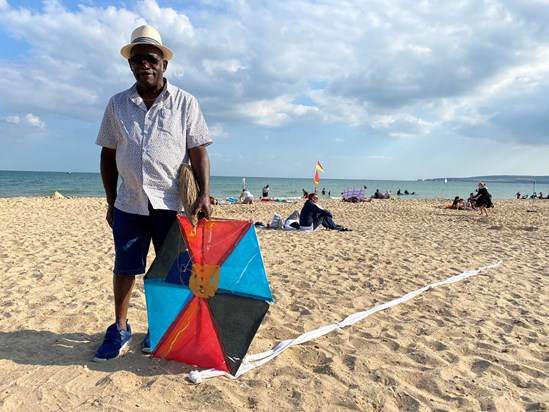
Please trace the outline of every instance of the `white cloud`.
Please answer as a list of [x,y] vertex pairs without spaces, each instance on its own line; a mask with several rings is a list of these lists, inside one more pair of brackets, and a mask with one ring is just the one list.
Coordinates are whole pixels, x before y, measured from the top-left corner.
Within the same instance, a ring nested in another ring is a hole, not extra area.
[[368,156],[368,158],[369,160],[384,161],[392,160],[393,158],[394,157],[383,155],[370,155],[372,156]]
[[407,137],[427,135],[437,126],[435,123],[426,121],[425,120],[406,113],[396,113],[398,114],[375,116],[372,120],[372,127],[375,129],[385,129],[389,135],[393,137]]
[[208,126],[210,133],[212,137],[220,138],[224,138],[228,137],[228,134],[224,129],[222,124],[209,124]]
[[38,116],[30,113],[25,116],[25,122],[29,125],[33,127],[35,127],[39,129],[44,129],[46,126],[45,122],[41,121]]
[[5,122],[11,124],[21,126],[28,126],[42,130],[46,128],[46,123],[42,121],[39,117],[31,113],[29,113],[22,117],[17,115],[8,116],[4,118]]
[[292,103],[292,98],[285,96],[281,96],[273,100],[262,100],[243,104],[239,109],[240,113],[251,118],[257,124],[268,126],[280,126],[301,117],[316,113],[319,109],[316,107],[301,105]]
[[5,119],[7,123],[18,124],[21,122],[21,118],[18,116],[9,116]]
[[214,60],[206,59],[203,63],[204,68],[208,74],[212,75],[219,71],[222,71],[230,73],[234,73],[240,70],[246,69],[246,66],[241,63],[238,59]]

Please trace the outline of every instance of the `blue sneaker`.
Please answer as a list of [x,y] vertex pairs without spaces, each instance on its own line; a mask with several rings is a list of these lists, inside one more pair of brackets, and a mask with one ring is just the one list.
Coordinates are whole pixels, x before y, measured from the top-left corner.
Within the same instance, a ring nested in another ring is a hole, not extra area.
[[143,341],[142,348],[142,352],[146,354],[150,354],[151,352],[151,350],[150,335],[148,330],[147,333]]
[[118,323],[114,323],[108,327],[102,345],[97,350],[93,359],[95,362],[104,362],[110,359],[115,359],[124,355],[129,350],[129,345],[132,341],[131,328],[129,324],[127,324],[127,330],[121,330],[118,325]]

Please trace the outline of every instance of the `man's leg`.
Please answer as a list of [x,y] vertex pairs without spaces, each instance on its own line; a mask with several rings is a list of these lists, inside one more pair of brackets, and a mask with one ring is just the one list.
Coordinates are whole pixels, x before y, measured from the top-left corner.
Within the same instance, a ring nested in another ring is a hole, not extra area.
[[323,218],[319,214],[315,214],[313,217],[313,230],[315,230],[319,225],[323,224]]
[[150,210],[151,216],[151,231],[152,239],[154,247],[156,254],[158,254],[163,243],[175,220],[176,220],[177,212],[169,210],[154,210],[151,206]]
[[127,324],[126,326],[129,303],[133,287],[135,283],[135,276],[123,276],[113,275],[113,287],[115,307],[116,322],[118,323],[120,329],[127,330]]
[[144,273],[147,253],[150,245],[151,237],[149,230],[149,217],[126,213],[115,208],[113,223],[113,235],[115,246],[115,260],[113,282],[113,291],[115,303],[115,318],[116,322],[108,327],[102,345],[97,349],[94,360],[100,362],[120,357],[128,350],[132,337],[131,327],[127,321],[129,302],[135,280],[135,275]]
[[321,224],[328,229],[335,229],[338,227],[330,216],[324,216],[322,220]]

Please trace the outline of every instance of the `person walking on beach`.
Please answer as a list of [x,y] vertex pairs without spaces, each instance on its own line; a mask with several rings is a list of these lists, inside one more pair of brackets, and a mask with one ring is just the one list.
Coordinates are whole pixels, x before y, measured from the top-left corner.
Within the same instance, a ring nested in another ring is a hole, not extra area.
[[479,181],[477,195],[475,196],[476,202],[476,207],[479,209],[480,215],[488,216],[487,208],[494,207],[491,200],[491,196],[488,191],[487,186],[483,183]]
[[[194,211],[208,219],[211,212],[209,192],[210,167],[206,146],[212,143],[208,128],[198,104],[193,96],[168,82],[164,75],[173,52],[163,44],[159,33],[155,28],[145,25],[134,30],[131,36],[131,43],[123,47],[120,52],[127,61],[136,81],[132,87],[112,97],[107,105],[95,144],[102,146],[100,168],[108,205],[106,219],[113,231],[115,250],[113,285],[115,313],[115,322],[108,327],[102,344],[96,351],[94,360],[100,362],[123,355],[132,339],[132,331],[127,319],[129,303],[136,276],[145,272],[146,260],[151,240],[157,253],[178,213],[182,209],[178,181],[181,163],[190,163],[200,189]],[[150,353],[150,340],[148,332],[143,344],[143,352]],[[122,182],[118,190],[117,185],[119,176]]]

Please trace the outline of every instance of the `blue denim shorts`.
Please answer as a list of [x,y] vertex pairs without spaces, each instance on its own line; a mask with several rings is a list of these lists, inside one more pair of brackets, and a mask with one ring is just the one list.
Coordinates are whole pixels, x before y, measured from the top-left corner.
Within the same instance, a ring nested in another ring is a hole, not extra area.
[[136,275],[145,273],[147,255],[152,240],[155,250],[157,254],[161,246],[175,219],[177,212],[169,210],[156,210],[149,207],[149,216],[127,213],[115,208],[113,220],[113,233],[115,248],[115,262],[113,271],[115,275]]

